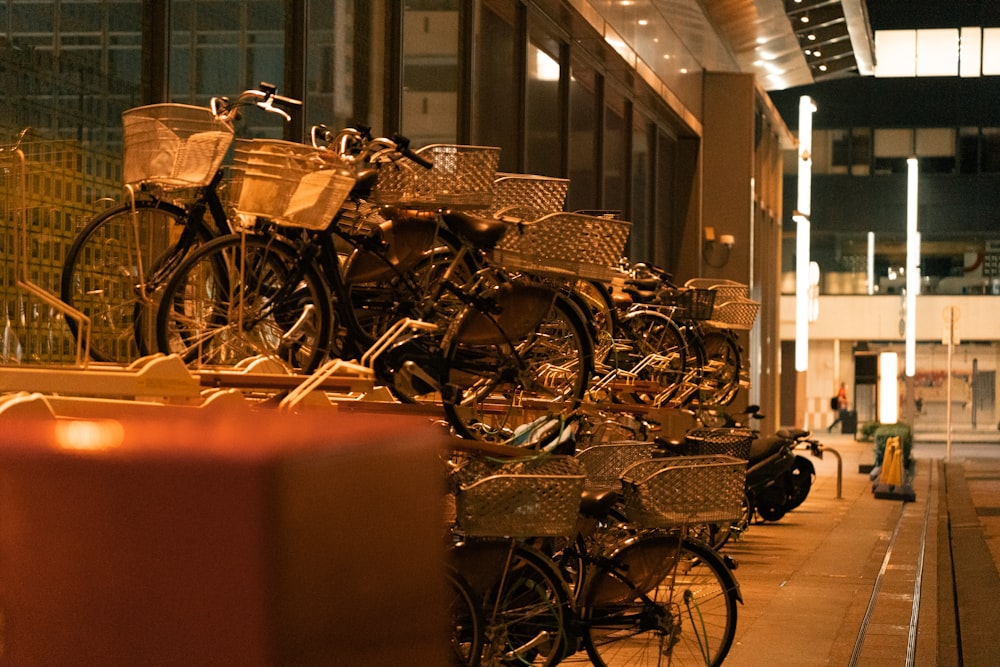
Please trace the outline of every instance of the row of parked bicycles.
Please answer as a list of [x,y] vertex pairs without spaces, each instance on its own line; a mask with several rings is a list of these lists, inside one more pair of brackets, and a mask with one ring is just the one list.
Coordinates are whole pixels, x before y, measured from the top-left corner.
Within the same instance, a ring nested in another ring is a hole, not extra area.
[[448,581],[451,601],[453,665],[554,665],[562,662],[602,665],[721,665],[733,643],[741,594],[734,572],[735,563],[720,552],[730,525],[737,523],[745,510],[746,460],[731,455],[733,448],[750,448],[750,435],[709,429],[692,435],[685,443],[603,440],[595,413],[586,409],[514,447],[473,441],[448,458],[451,497]]
[[[309,143],[235,138],[236,119],[252,107],[288,118],[299,104],[263,84],[233,100],[215,97],[208,108],[167,103],[133,109],[123,115],[125,202],[108,207],[83,227],[66,255],[60,297],[86,318],[68,323],[93,360],[127,365],[155,353],[176,354],[193,368],[242,367],[256,359],[276,360],[288,373],[317,377],[345,358],[362,364],[401,402],[441,406],[457,447],[444,458],[449,482],[447,532],[452,654],[454,665],[552,665],[585,659],[596,665],[720,665],[734,640],[739,592],[731,562],[717,551],[736,527],[747,523],[746,453],[711,447],[712,438],[689,438],[684,449],[653,440],[641,415],[651,408],[672,407],[702,412],[729,405],[748,378],[739,332],[752,326],[758,307],[742,284],[695,279],[679,286],[665,271],[621,259],[631,225],[608,212],[564,212],[567,180],[520,174],[498,174],[499,148],[434,144],[413,151],[404,137],[375,137],[367,127],[311,127]],[[750,436],[740,432],[740,447],[749,451]]]
[[[73,334],[85,336],[91,359],[126,364],[153,353],[177,354],[192,367],[238,366],[254,358],[278,359],[288,372],[308,375],[333,359],[359,360],[402,402],[440,404],[458,435],[500,441],[550,407],[571,408],[584,401],[652,406],[726,405],[746,382],[746,369],[737,331],[751,326],[758,304],[747,298],[746,286],[724,281],[693,281],[677,286],[665,272],[621,260],[631,224],[602,212],[564,213],[567,180],[497,172],[499,148],[439,144],[412,151],[404,137],[375,137],[366,127],[312,128],[310,144],[264,139],[234,139],[234,121],[251,106],[287,117],[298,104],[264,84],[233,99],[213,98],[210,108],[173,104],[144,106],[124,113],[124,172],[127,200],[100,213],[81,230],[65,257],[60,298],[90,319],[87,331],[69,321]],[[227,171],[221,164],[229,151],[234,157]]]

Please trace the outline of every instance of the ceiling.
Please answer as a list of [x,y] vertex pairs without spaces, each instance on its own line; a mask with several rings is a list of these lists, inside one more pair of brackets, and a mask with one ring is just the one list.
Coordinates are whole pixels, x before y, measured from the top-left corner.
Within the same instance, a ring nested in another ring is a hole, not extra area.
[[779,90],[840,77],[872,74],[874,65],[873,39],[865,0],[703,0],[706,13],[729,43],[742,70],[755,72],[765,90]]

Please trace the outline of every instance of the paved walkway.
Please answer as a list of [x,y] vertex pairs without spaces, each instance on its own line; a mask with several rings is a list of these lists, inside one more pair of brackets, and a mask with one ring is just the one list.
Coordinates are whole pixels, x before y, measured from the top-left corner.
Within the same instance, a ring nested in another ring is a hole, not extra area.
[[[1000,563],[1000,443],[954,444],[948,462],[942,445],[917,443],[913,451],[917,470],[911,486],[915,501],[874,498],[870,477],[858,469],[872,463],[872,444],[855,442],[851,436],[821,433],[819,439],[829,449],[821,460],[813,459],[818,475],[807,502],[777,522],[752,525],[743,539],[725,548],[740,564],[736,572],[746,602],[740,611],[736,642],[725,664],[734,666],[885,665],[1000,665],[1000,643],[994,636],[1000,625],[1000,580],[996,563]],[[838,459],[834,451],[840,454],[841,479],[838,492]]]

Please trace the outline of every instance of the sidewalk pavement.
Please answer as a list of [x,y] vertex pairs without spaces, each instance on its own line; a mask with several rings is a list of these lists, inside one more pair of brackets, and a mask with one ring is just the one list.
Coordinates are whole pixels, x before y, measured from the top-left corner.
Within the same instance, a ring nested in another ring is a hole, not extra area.
[[818,433],[817,438],[826,448],[822,459],[811,458],[818,473],[807,501],[779,521],[752,525],[742,539],[724,548],[740,564],[736,572],[745,602],[741,607],[735,643],[726,662],[726,666],[895,665],[1000,665],[1000,643],[994,639],[1000,616],[1000,444],[952,442],[949,461],[942,444],[917,442],[913,449],[915,475],[911,484],[914,501],[875,498],[869,475],[859,471],[872,463],[872,444],[855,442],[852,435]]

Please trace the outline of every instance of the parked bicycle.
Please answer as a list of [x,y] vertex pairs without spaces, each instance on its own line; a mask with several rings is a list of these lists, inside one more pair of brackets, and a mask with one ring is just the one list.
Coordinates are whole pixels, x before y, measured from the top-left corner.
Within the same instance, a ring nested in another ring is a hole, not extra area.
[[481,657],[486,664],[554,665],[583,647],[594,665],[721,664],[732,643],[735,632],[739,588],[727,563],[710,547],[686,536],[679,526],[736,512],[742,492],[742,462],[726,457],[639,460],[621,474],[621,491],[594,488],[577,496],[591,479],[590,467],[582,480],[580,461],[556,454],[509,461],[459,458],[453,479],[456,493],[456,543],[450,558],[471,589],[470,598],[481,600],[483,628]]
[[[64,260],[60,299],[91,318],[90,356],[97,361],[129,364],[155,348],[155,309],[151,308],[155,295],[191,249],[231,230],[224,201],[221,164],[234,136],[234,121],[244,108],[251,105],[289,119],[289,111],[301,105],[299,101],[278,95],[274,86],[262,82],[259,88],[242,92],[235,101],[215,96],[208,108],[179,104],[158,104],[127,110],[124,115],[124,179],[128,195],[127,200],[99,213],[84,226],[73,241]],[[81,335],[75,321],[66,321],[74,337]]]

